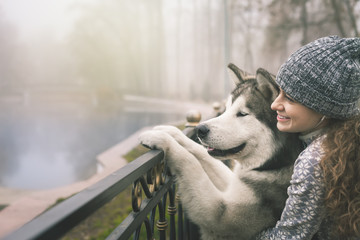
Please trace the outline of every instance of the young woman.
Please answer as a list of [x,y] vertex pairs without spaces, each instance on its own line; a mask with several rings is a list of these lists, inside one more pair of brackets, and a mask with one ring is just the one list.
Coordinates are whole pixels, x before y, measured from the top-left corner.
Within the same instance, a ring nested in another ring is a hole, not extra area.
[[280,131],[289,132],[298,132],[307,148],[300,154],[294,165],[294,171],[288,191],[288,198],[281,217],[275,227],[265,230],[256,239],[360,239],[360,119],[359,115],[360,81],[360,38],[341,38],[332,36],[319,39],[302,47],[294,53],[290,57],[280,68],[276,80],[281,89],[280,94],[272,104],[272,109],[277,112],[277,126]]

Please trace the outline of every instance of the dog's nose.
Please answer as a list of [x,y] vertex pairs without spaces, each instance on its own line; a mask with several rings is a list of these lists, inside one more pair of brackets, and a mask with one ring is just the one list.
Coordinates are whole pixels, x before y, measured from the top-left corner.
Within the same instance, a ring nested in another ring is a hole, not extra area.
[[209,130],[208,126],[204,124],[201,124],[197,126],[196,129],[197,136],[200,138],[202,138],[206,137],[207,133],[208,135]]

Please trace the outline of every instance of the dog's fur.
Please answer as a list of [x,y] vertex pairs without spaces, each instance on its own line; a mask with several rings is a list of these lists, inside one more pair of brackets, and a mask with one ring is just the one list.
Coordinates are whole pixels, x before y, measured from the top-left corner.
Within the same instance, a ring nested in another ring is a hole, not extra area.
[[[279,132],[276,127],[276,113],[270,109],[270,105],[278,94],[279,90],[274,80],[274,76],[263,69],[258,69],[255,76],[250,76],[231,63],[229,67],[236,80],[236,86],[228,100],[225,111],[222,115],[204,122],[197,127],[197,133],[202,145],[196,143],[187,137],[177,128],[169,126],[159,126],[142,134],[140,140],[142,144],[151,148],[164,150],[171,173],[176,175],[182,203],[189,218],[199,226],[203,240],[219,239],[254,239],[259,232],[274,225],[281,215],[287,196],[287,189],[291,177],[294,161],[301,150],[301,144],[296,135]],[[218,160],[232,159],[237,161],[233,171]]]

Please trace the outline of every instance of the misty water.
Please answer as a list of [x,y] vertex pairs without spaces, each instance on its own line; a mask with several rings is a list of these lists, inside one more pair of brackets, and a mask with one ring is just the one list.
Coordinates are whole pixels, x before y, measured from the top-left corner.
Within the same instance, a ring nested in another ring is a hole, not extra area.
[[124,139],[142,127],[177,121],[185,119],[185,112],[163,111],[156,111],[156,106],[151,110],[127,107],[122,104],[109,104],[100,106],[68,104],[48,104],[36,105],[13,104],[1,106],[0,125],[0,185],[11,188],[32,189],[47,189],[68,184],[91,177],[97,170],[96,156]]

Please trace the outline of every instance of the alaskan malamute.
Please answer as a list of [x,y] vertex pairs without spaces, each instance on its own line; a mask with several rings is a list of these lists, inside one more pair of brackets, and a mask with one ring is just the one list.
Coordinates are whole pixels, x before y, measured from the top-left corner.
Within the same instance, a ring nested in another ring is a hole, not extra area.
[[[296,135],[279,132],[276,126],[276,113],[269,108],[271,104],[278,94],[279,90],[274,80],[274,76],[263,69],[258,69],[255,76],[251,76],[229,63],[229,69],[236,82],[236,86],[228,99],[225,112],[219,116],[204,122],[196,127],[198,137],[202,145],[198,144],[185,136],[181,131],[174,127],[168,126],[159,126],[142,134],[140,140],[142,144],[153,149],[160,149],[164,151],[171,172],[176,175],[181,201],[188,217],[199,226],[202,240],[239,239],[247,240],[252,239],[261,231],[274,225],[280,216],[287,198],[287,191],[292,173],[294,161],[302,149],[301,143]],[[232,170],[219,160],[226,160],[231,159],[237,162]]]

